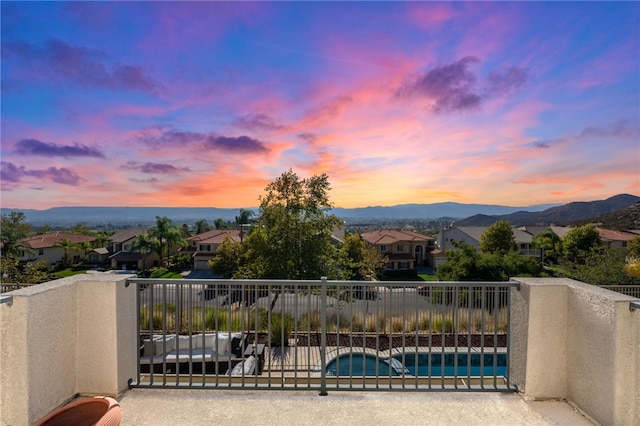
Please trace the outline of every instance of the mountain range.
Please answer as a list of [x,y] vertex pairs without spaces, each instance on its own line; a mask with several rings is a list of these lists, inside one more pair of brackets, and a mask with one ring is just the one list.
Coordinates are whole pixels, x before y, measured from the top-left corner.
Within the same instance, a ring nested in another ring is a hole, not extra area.
[[[576,202],[563,205],[551,204],[544,204],[520,207],[480,204],[466,204],[450,202],[427,204],[406,204],[387,207],[378,206],[359,208],[333,208],[332,213],[345,220],[426,219],[454,221],[459,226],[486,226],[500,219],[507,219],[512,225],[557,224],[565,224],[614,212],[632,206],[640,201],[640,197],[627,194],[620,194],[602,201]],[[204,219],[210,222],[218,218],[233,222],[241,209],[158,207],[57,207],[44,210],[22,209],[0,209],[0,213],[4,215],[12,211],[22,211],[33,226],[48,225],[54,227],[72,226],[81,222],[93,227],[145,226],[154,224],[156,216],[167,216],[175,223],[192,224],[199,220]]]

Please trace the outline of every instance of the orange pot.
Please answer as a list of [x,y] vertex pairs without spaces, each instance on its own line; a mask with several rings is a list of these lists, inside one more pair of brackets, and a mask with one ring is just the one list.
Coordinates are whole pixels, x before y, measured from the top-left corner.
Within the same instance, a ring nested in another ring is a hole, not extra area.
[[114,399],[109,397],[95,397],[91,398],[85,398],[76,400],[54,411],[38,422],[35,426],[119,426],[121,419],[121,409],[118,402]]

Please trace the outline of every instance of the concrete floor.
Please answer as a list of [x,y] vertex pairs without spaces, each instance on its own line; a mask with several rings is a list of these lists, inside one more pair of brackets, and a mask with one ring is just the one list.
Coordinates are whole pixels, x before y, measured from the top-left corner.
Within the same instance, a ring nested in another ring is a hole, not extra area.
[[549,401],[539,402],[525,401],[519,394],[509,393],[413,392],[329,392],[328,396],[321,397],[314,391],[257,391],[235,390],[132,389],[119,398],[122,411],[122,425],[149,425],[153,426],[174,425],[236,425],[241,426],[253,424],[266,425],[404,425],[579,425],[594,425],[591,421],[582,415],[569,404],[562,401]]

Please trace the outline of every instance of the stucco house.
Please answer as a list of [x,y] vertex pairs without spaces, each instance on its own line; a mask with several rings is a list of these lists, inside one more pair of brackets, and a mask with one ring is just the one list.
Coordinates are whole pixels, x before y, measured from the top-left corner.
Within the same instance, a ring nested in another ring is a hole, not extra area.
[[209,231],[187,238],[188,246],[182,251],[192,252],[193,264],[193,268],[201,270],[209,269],[208,262],[213,259],[216,255],[218,247],[222,244],[228,235],[233,243],[240,243],[240,231],[233,229],[217,229]]
[[366,242],[372,245],[381,253],[387,256],[389,260],[386,270],[410,270],[426,264],[427,256],[435,247],[435,238],[412,231],[386,230],[377,230],[366,232],[361,234],[361,238]]
[[[22,262],[38,262],[45,259],[47,267],[54,265],[64,260],[65,250],[58,245],[65,239],[70,241],[73,246],[86,242],[93,244],[96,239],[95,236],[82,235],[59,231],[57,232],[52,232],[36,235],[22,240],[21,244],[31,248],[31,250],[21,250],[18,260]],[[80,262],[85,255],[84,251],[74,247],[68,250],[67,254],[72,262]]]
[[[464,242],[478,249],[482,234],[486,231],[488,227],[452,227],[441,229],[438,238],[438,246],[445,253],[450,250],[455,250],[454,242]],[[532,242],[533,235],[518,228],[512,228],[516,243],[520,254],[531,256],[540,256],[540,250],[533,247]]]
[[600,237],[604,244],[609,248],[618,249],[622,249],[627,250],[627,245],[629,241],[638,236],[634,233],[622,231],[618,231],[601,228],[596,228],[600,235]]
[[138,236],[147,232],[148,228],[128,228],[130,229],[119,230],[110,237],[107,243],[107,248],[111,254],[109,258],[111,263],[111,268],[118,270],[142,270],[154,266],[158,266],[160,262],[157,252],[151,251],[145,254],[144,259],[141,252],[132,250],[135,240]]

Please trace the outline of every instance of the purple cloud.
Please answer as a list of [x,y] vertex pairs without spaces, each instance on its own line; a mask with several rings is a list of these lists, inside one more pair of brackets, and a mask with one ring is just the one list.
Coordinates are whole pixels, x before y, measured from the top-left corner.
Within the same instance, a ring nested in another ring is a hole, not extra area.
[[496,94],[501,95],[510,93],[516,90],[526,83],[529,77],[527,68],[510,67],[503,69],[491,71],[487,77],[487,90],[488,94]]
[[551,148],[553,146],[564,142],[564,140],[559,138],[556,139],[538,140],[529,143],[528,146],[530,146],[534,148],[545,149]]
[[137,66],[116,64],[110,65],[106,63],[106,55],[100,51],[71,45],[59,39],[50,39],[42,47],[22,42],[15,42],[3,44],[3,50],[6,50],[6,55],[13,56],[23,62],[22,70],[27,69],[31,71],[30,76],[48,81],[65,82],[71,84],[87,87],[105,88],[116,91],[129,90],[154,94],[161,87],[148,76],[147,76],[143,68]]
[[297,135],[299,138],[309,143],[313,143],[317,140],[318,136],[312,133],[305,132]]
[[425,97],[433,100],[432,111],[440,112],[463,111],[478,108],[484,99],[496,95],[508,94],[523,85],[528,80],[528,70],[514,67],[495,70],[489,73],[484,84],[487,88],[483,91],[479,89],[481,79],[469,68],[481,61],[477,57],[468,56],[449,64],[438,66],[419,76],[406,82],[396,93],[399,97]]
[[23,139],[17,142],[15,152],[21,154],[27,155],[54,156],[58,156],[66,158],[73,157],[84,157],[107,158],[99,149],[79,144],[61,146],[40,141],[36,139]]
[[192,170],[187,167],[178,168],[170,164],[148,162],[144,163],[129,161],[124,165],[120,166],[120,169],[125,170],[137,170],[143,173],[148,174],[176,174],[182,172],[189,172]]
[[579,137],[627,137],[636,138],[640,137],[640,123],[625,119],[621,119],[616,122],[606,127],[600,127],[590,126],[586,128],[580,133]]
[[266,149],[260,141],[247,136],[232,137],[220,136],[207,136],[206,146],[210,148],[223,150],[224,151],[242,153],[259,152],[266,151]]
[[233,122],[234,125],[248,130],[255,131],[265,131],[280,130],[286,127],[285,126],[276,124],[275,120],[271,117],[265,114],[261,113],[255,113],[246,115],[236,118]]
[[57,183],[74,186],[77,186],[83,179],[69,169],[63,168],[50,167],[46,169],[35,170],[28,170],[23,166],[17,166],[9,162],[1,162],[0,167],[0,180],[8,182],[17,183],[24,177],[33,177],[44,180],[50,180]]
[[149,129],[142,132],[138,139],[144,143],[154,146],[173,145],[193,145],[200,148],[221,150],[231,153],[267,152],[268,150],[261,141],[247,136],[231,137],[218,135],[213,133],[183,132],[175,130],[171,128],[164,127]]

